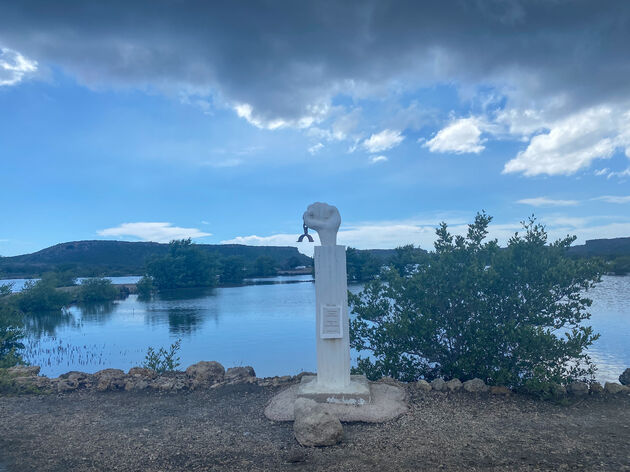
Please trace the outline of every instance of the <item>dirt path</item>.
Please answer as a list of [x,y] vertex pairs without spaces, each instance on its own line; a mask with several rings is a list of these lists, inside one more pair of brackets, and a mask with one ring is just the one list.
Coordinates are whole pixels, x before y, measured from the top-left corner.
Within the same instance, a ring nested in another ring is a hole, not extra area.
[[175,394],[96,392],[80,391],[64,395],[0,397],[0,471],[111,471],[321,470],[366,471],[413,470],[547,470],[630,471],[630,396],[588,397],[566,407],[519,396],[505,398],[486,395],[423,393],[409,387],[411,411],[396,420],[380,425],[344,424],[345,440],[336,447],[310,449],[300,448],[292,437],[292,423],[272,423],[263,416],[263,408],[278,388],[242,384],[209,390]]

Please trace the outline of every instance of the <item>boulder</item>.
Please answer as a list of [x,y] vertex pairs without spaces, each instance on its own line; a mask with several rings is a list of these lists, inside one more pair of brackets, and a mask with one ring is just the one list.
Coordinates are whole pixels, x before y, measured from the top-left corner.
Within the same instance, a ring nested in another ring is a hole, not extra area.
[[225,368],[219,363],[215,361],[201,361],[186,368],[186,375],[197,383],[214,383],[223,381],[225,374]]
[[600,383],[596,382],[591,382],[589,388],[590,386],[590,393],[594,395],[600,395],[604,393],[604,389],[602,385]]
[[95,373],[94,376],[97,380],[97,384],[96,388],[98,391],[121,390],[125,388],[126,378],[125,374],[122,370],[118,369],[105,369]]
[[7,373],[20,377],[37,376],[40,370],[40,366],[33,366],[17,365],[19,366],[14,366],[7,369]]
[[455,378],[445,383],[446,389],[450,392],[454,392],[460,390],[462,387],[462,383],[459,379]]
[[508,387],[504,386],[491,386],[490,389],[490,393],[494,395],[510,395],[511,391]]
[[249,366],[241,366],[235,367],[228,368],[225,374],[224,378],[226,381],[233,382],[244,380],[251,377],[256,377],[253,367]]
[[324,406],[310,399],[302,398],[298,398],[295,403],[295,409],[294,434],[298,442],[304,446],[329,446],[337,444],[342,440],[343,434],[343,428],[339,419],[326,410]]
[[619,380],[622,385],[626,386],[630,386],[630,368],[628,368],[624,370],[624,372],[619,376]]
[[126,391],[140,391],[145,389],[149,387],[149,382],[145,378],[133,376],[125,382],[124,389]]
[[75,379],[61,379],[61,377],[57,383],[57,392],[61,393],[65,393],[70,392],[76,390],[79,386],[79,382]]
[[420,380],[416,382],[416,385],[418,389],[424,392],[428,392],[432,390],[431,384],[430,384],[425,380]]
[[140,367],[133,367],[129,370],[128,375],[132,376],[132,377],[148,379],[153,379],[157,377],[157,373],[151,369]]
[[77,383],[79,387],[87,385],[93,377],[92,375],[84,372],[78,371],[71,371],[66,373],[59,376],[59,380],[70,380]]
[[487,392],[489,388],[484,381],[478,378],[474,378],[463,383],[463,387],[465,391],[472,393],[476,393]]
[[625,386],[618,383],[612,382],[606,382],[604,386],[604,389],[607,393],[612,394],[625,393],[630,392],[630,387]]
[[579,381],[575,381],[568,384],[566,388],[567,392],[571,395],[576,396],[581,396],[588,395],[589,391],[589,387],[587,383]]
[[431,386],[433,390],[440,392],[446,391],[446,382],[444,382],[444,380],[440,378],[436,378],[431,382]]

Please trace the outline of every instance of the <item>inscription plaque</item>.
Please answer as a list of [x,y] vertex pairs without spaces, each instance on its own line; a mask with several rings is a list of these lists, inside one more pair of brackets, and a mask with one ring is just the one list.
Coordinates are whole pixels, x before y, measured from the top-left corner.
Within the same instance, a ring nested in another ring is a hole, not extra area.
[[321,322],[320,337],[326,339],[343,338],[342,329],[342,309],[340,305],[323,305],[321,308]]

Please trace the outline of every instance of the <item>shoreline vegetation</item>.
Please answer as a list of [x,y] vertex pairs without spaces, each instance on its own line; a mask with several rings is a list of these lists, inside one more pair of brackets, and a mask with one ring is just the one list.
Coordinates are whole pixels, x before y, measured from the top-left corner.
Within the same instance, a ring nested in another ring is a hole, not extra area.
[[[499,247],[497,241],[487,239],[490,216],[481,211],[469,226],[467,236],[449,234],[445,222],[437,228],[435,250],[431,252],[409,245],[390,250],[367,251],[347,248],[347,270],[349,282],[365,282],[364,291],[349,296],[350,306],[357,315],[350,329],[352,347],[372,354],[360,358],[354,372],[366,374],[371,381],[385,376],[407,381],[423,379],[429,381],[439,377],[457,377],[465,381],[481,377],[488,385],[520,388],[526,384],[548,394],[553,385],[593,380],[595,369],[586,349],[600,336],[582,321],[588,321],[590,301],[581,292],[594,286],[607,270],[607,262],[600,257],[589,257],[601,244],[586,244],[588,256],[572,254],[575,236],[548,243],[545,229],[532,217],[523,223],[524,233],[516,233],[505,247]],[[90,253],[94,263],[94,247],[106,246],[111,251],[105,254],[117,260],[112,252],[125,247],[129,259],[139,246],[145,251],[142,278],[135,284],[116,285],[104,277],[85,278],[77,285],[77,268],[67,266],[56,272],[45,272],[38,281],[28,281],[21,292],[12,295],[9,285],[0,286],[0,318],[3,366],[24,363],[20,356],[26,316],[63,311],[72,304],[111,301],[126,297],[135,290],[141,300],[173,290],[242,285],[246,278],[261,278],[275,276],[280,271],[312,271],[312,259],[299,254],[295,248],[276,248],[277,260],[257,247],[252,261],[239,255],[245,246],[230,245],[233,252],[220,255],[211,246],[193,244],[191,239],[173,240],[169,245],[124,243],[105,241],[56,247],[51,256],[48,250],[40,251],[54,259],[60,251]],[[623,248],[629,238],[618,238],[614,243],[615,250]]]

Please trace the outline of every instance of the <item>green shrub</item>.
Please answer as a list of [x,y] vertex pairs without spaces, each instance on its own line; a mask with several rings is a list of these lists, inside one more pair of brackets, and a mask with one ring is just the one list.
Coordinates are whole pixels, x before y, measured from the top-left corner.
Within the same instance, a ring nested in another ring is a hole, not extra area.
[[69,293],[56,288],[54,280],[45,278],[38,281],[27,281],[23,289],[19,294],[15,296],[15,300],[19,309],[26,313],[48,311],[57,311],[70,304],[72,297]]
[[171,345],[168,351],[161,347],[157,352],[151,347],[149,347],[142,367],[153,370],[158,373],[162,373],[175,370],[180,364],[180,359],[177,354],[181,346],[181,339],[179,339]]
[[78,299],[82,302],[95,302],[110,301],[119,298],[120,293],[118,289],[112,284],[111,280],[104,278],[91,278],[82,280],[78,292]]
[[466,380],[478,377],[489,383],[517,387],[532,381],[564,383],[574,379],[592,377],[595,368],[585,350],[599,336],[582,323],[591,317],[587,310],[592,303],[582,292],[598,282],[603,266],[595,260],[569,258],[564,254],[575,238],[571,236],[548,245],[545,229],[532,218],[524,223],[525,235],[514,234],[506,248],[499,248],[496,240],[484,242],[491,217],[479,213],[465,236],[452,236],[443,222],[438,229],[434,252],[427,254],[425,262],[416,265],[413,271],[402,275],[393,267],[383,272],[381,278],[368,283],[361,294],[348,296],[357,318],[351,322],[351,344],[360,353],[366,351],[372,355],[365,357],[359,356],[357,370],[372,378],[390,376],[407,381],[440,377]]
[[24,345],[21,341],[24,337],[22,315],[13,307],[7,304],[0,302],[0,368],[4,368],[24,363],[19,353],[20,350],[24,349]]
[[152,280],[155,287],[159,290],[192,287],[210,287],[216,285],[217,271],[215,260],[192,243],[190,239],[171,241],[168,254],[162,257],[155,258],[147,264],[147,274]]
[[230,256],[221,260],[221,272],[220,277],[221,283],[228,284],[237,284],[243,281],[245,274],[245,260],[239,256]]
[[138,296],[142,299],[146,299],[150,298],[154,290],[154,286],[151,277],[143,276],[136,284],[136,289]]

